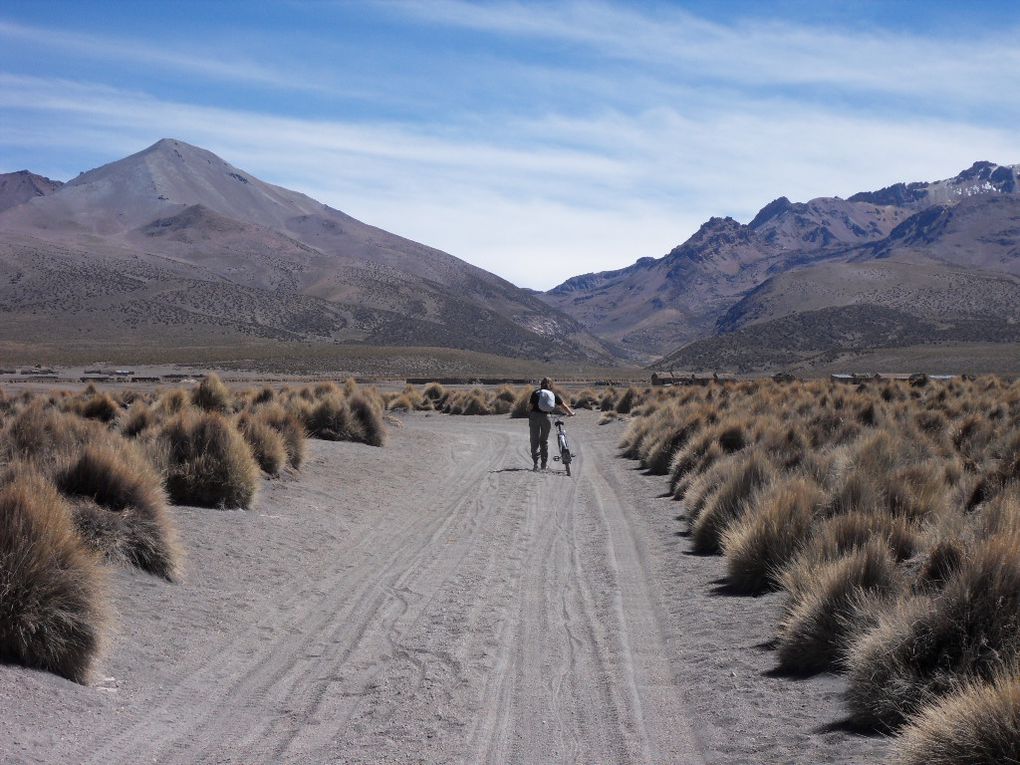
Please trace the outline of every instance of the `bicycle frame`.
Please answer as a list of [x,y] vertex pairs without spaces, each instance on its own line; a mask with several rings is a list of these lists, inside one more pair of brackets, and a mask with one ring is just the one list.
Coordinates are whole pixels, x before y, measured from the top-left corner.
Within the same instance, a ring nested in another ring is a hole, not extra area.
[[569,446],[567,435],[564,428],[564,424],[562,420],[556,420],[555,424],[557,431],[557,441],[559,452],[559,456],[553,459],[561,461],[565,468],[567,475],[571,475],[570,467],[572,456]]

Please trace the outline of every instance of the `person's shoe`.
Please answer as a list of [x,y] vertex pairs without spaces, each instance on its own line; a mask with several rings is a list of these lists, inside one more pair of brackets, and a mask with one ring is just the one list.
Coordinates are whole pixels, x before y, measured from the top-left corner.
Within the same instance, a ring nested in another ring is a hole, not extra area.
[[533,471],[536,472],[539,470],[539,465],[537,461],[534,461],[533,466]]
[[541,470],[544,471],[547,469],[546,463],[542,463],[541,466]]

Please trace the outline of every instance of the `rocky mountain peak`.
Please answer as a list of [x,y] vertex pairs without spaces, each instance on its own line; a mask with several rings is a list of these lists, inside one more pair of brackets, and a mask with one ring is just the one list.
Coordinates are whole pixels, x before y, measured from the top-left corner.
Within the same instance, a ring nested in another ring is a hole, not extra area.
[[792,210],[794,206],[787,197],[781,196],[763,207],[749,224],[750,228],[755,229],[759,228],[765,223],[778,217],[787,211]]
[[52,180],[44,176],[33,173],[26,169],[8,173],[0,173],[0,211],[17,206],[37,197],[49,195],[64,185],[61,181]]

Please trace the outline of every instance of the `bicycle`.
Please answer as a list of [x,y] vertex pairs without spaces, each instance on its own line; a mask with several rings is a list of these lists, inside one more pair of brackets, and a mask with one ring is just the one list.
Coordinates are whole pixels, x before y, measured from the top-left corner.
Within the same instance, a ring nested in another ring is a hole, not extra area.
[[569,444],[562,420],[556,420],[554,423],[557,429],[557,442],[559,450],[559,456],[553,456],[553,461],[560,461],[564,466],[567,476],[571,476],[571,471],[570,466],[573,456],[569,448]]

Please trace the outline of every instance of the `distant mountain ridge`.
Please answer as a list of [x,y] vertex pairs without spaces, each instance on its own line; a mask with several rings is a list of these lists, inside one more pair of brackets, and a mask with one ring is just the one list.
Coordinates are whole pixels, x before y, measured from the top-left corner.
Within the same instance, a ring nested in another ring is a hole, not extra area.
[[89,171],[43,195],[34,195],[0,213],[0,311],[3,339],[49,342],[71,328],[89,342],[110,343],[188,342],[197,344],[259,341],[441,346],[531,358],[610,362],[610,346],[586,333],[577,322],[503,279],[441,251],[375,228],[299,193],[264,182],[206,150],[172,139],[162,139],[143,151]]
[[[858,193],[847,199],[820,198],[797,204],[782,196],[767,205],[746,225],[729,218],[710,218],[692,237],[660,259],[643,258],[627,268],[573,277],[542,296],[549,304],[572,316],[593,333],[631,350],[634,355],[649,361],[665,354],[667,364],[680,358],[674,350],[698,342],[698,359],[705,360],[716,336],[795,314],[866,303],[899,311],[913,318],[970,321],[984,315],[990,323],[988,336],[1002,338],[997,321],[1013,321],[1020,302],[1016,279],[1020,274],[1020,166],[978,162],[951,179],[927,183],[900,183],[877,191]],[[832,341],[826,333],[814,333],[822,346]],[[972,326],[966,336],[981,334]],[[875,336],[876,343],[890,340]]]
[[62,182],[53,180],[26,170],[7,173],[0,173],[0,212],[28,201],[36,197],[48,195],[63,186]]

